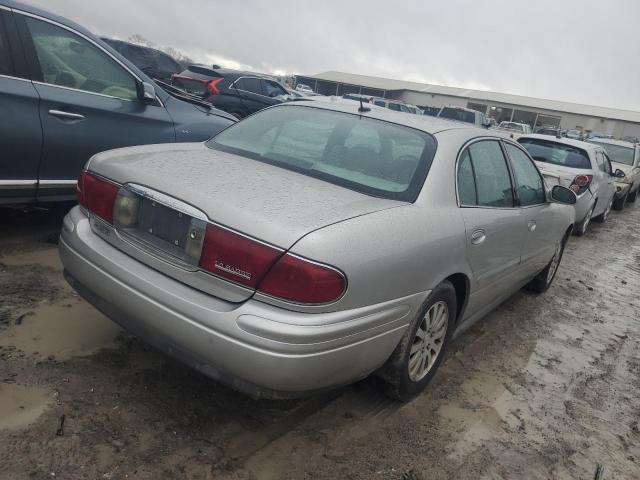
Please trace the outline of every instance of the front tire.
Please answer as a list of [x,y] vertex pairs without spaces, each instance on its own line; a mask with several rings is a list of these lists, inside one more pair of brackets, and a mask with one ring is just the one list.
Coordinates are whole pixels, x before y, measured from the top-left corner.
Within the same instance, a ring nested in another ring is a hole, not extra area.
[[[636,201],[638,194],[639,189],[640,191],[640,186],[638,189],[637,187],[633,194],[629,194],[628,199],[629,202],[633,203]],[[634,185],[632,185],[630,189],[630,190],[633,189]]]
[[433,377],[443,359],[453,331],[457,312],[456,292],[452,284],[445,280],[433,290],[407,329],[399,344],[385,364],[377,373],[388,384],[385,393],[392,398],[403,401],[409,400],[423,390]]
[[627,192],[624,196],[616,199],[613,204],[613,209],[619,211],[623,210],[625,206],[625,204],[629,196],[629,192]]

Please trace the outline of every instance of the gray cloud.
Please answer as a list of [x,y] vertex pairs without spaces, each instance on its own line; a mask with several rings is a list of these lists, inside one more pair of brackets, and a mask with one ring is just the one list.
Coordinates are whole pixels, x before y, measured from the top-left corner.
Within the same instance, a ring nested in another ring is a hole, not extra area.
[[389,1],[284,0],[273,2],[254,0],[191,0],[187,2],[141,0],[134,2],[127,0],[30,0],[31,3],[74,20],[96,33],[124,38],[137,33],[158,44],[172,46],[198,59],[248,67],[258,70],[308,74],[332,70],[474,88],[635,110],[640,110],[640,42],[637,34],[640,4],[637,0],[611,0],[607,2],[564,0],[541,0],[530,2],[460,0],[434,1],[421,0]]

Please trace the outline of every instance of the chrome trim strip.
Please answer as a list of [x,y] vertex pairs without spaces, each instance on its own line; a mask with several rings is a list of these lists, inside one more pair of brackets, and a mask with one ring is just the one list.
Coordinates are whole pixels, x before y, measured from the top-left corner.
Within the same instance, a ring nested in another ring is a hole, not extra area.
[[160,192],[156,191],[144,186],[132,183],[126,183],[123,187],[136,194],[152,200],[172,209],[206,222],[209,222],[208,218],[205,213],[191,205]]
[[11,8],[1,5],[0,6],[0,10],[4,10],[9,11],[11,12],[12,10]]
[[35,180],[0,180],[0,188],[25,188],[34,187],[37,185],[38,181],[34,179]]
[[31,83],[35,84],[50,87],[73,91],[79,92],[87,94],[109,98],[130,102],[136,102],[136,99],[127,99],[89,91],[75,88],[58,85],[44,82],[36,81],[35,80]]
[[5,78],[15,80],[17,80],[30,83],[31,81],[31,80],[23,78],[10,75],[4,75],[0,74],[0,78]]
[[77,183],[77,180],[39,180],[39,186],[46,188],[69,187],[75,187]]

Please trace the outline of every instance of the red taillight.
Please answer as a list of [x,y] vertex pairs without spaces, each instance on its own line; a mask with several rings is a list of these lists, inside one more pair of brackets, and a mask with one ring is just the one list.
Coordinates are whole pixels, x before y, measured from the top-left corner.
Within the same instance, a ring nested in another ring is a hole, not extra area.
[[208,82],[207,87],[208,90],[211,94],[216,95],[220,94],[220,89],[216,86],[225,78],[221,77]]
[[569,188],[576,194],[580,194],[587,190],[592,182],[593,176],[591,175],[577,175],[574,179],[572,183]]
[[282,251],[214,225],[207,225],[202,251],[199,263],[200,267],[219,276],[255,289],[265,274],[282,253]]
[[109,223],[113,223],[113,209],[119,186],[107,180],[94,175],[84,170],[79,177],[77,189],[79,203],[89,210],[92,213],[98,216]]
[[321,304],[333,302],[341,298],[346,290],[346,278],[342,273],[335,269],[306,260],[290,254],[284,254],[271,269],[259,286],[260,292],[291,302],[307,304]]

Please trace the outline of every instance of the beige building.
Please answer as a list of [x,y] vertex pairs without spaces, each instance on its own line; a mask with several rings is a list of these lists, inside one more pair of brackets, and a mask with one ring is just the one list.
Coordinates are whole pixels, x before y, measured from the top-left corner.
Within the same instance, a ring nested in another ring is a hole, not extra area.
[[471,108],[482,112],[499,122],[506,120],[527,123],[534,129],[543,126],[559,126],[564,129],[576,129],[586,132],[600,132],[612,135],[616,138],[631,136],[640,138],[640,112],[558,101],[485,91],[435,85],[331,71],[308,76],[296,75],[296,82],[308,85],[317,92],[326,95],[336,95],[341,96],[347,93],[355,93],[397,99],[419,106],[434,115],[441,107],[451,105]]

